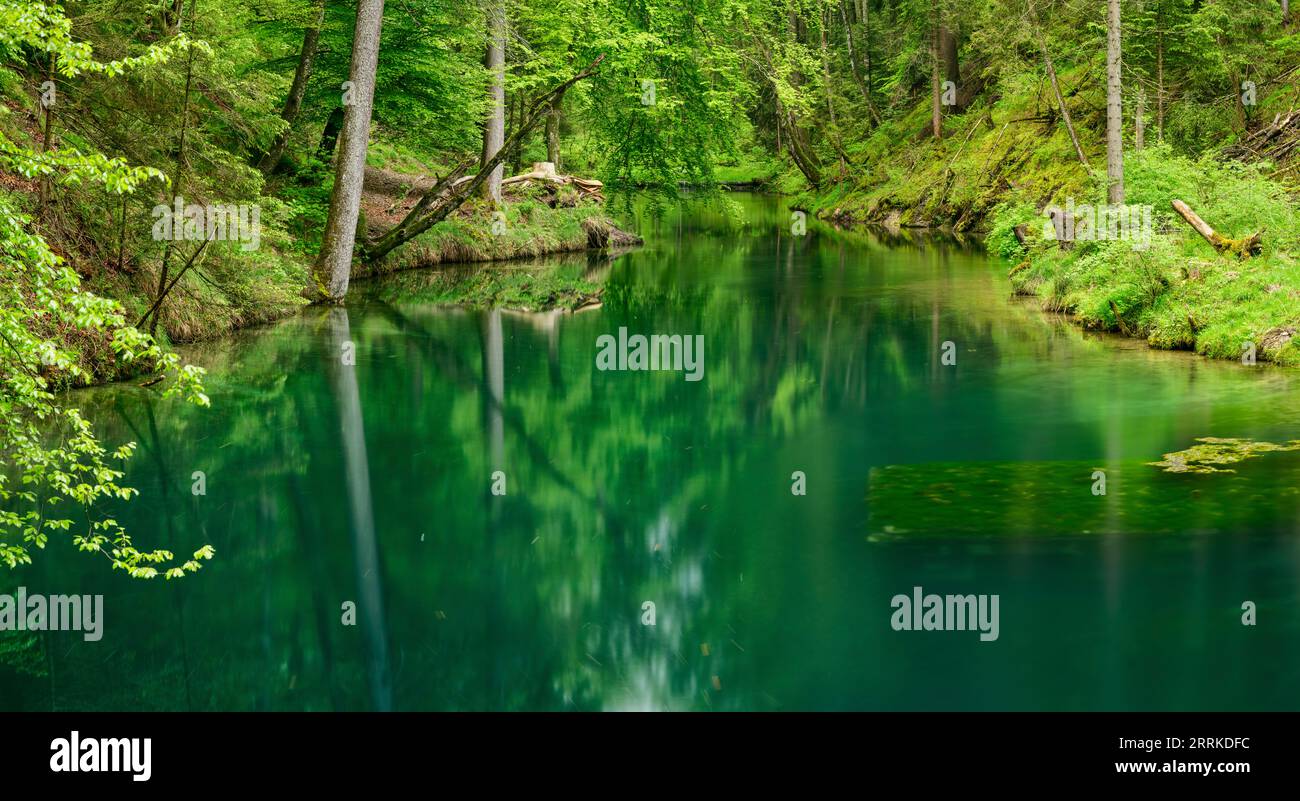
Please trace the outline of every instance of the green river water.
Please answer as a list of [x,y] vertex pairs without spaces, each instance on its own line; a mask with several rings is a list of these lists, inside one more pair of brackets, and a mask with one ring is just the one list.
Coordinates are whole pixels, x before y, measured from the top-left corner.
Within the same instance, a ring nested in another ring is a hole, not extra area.
[[[1006,265],[958,242],[891,240],[815,228],[792,237],[789,212],[774,198],[736,195],[730,213],[693,203],[630,219],[648,245],[611,261],[586,255],[553,259],[557,270],[607,280],[604,306],[570,315],[467,311],[419,300],[427,272],[356,285],[346,310],[317,310],[184,353],[208,369],[209,411],[157,399],[156,391],[123,384],[77,396],[109,443],[139,442],[126,479],[142,496],[111,510],[143,546],[187,553],[211,543],[217,557],[184,581],[132,581],[56,537],[31,565],[3,578],[7,591],[104,594],[104,639],[90,643],[74,632],[0,634],[0,709],[332,710],[1300,709],[1300,451],[1257,452],[1214,473],[1148,465],[1207,436],[1284,444],[1300,437],[1300,372],[1149,350],[1142,343],[1089,333],[1010,295]],[[999,638],[982,642],[977,631],[894,631],[891,598],[921,585],[925,593],[998,595]],[[627,332],[703,336],[701,381],[673,371],[598,371],[598,336]],[[1243,602],[1255,604],[1256,626],[1243,625]],[[192,494],[195,470],[204,473],[205,495]],[[1095,471],[1105,472],[1106,494],[1094,494]],[[355,604],[355,625],[344,625],[344,603]],[[791,492],[800,470],[806,494]]]

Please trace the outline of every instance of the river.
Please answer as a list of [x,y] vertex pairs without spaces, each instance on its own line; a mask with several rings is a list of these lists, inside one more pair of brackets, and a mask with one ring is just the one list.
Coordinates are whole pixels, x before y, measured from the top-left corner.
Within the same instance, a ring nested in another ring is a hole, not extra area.
[[[217,556],[183,581],[132,581],[58,539],[5,582],[43,593],[103,593],[105,636],[8,634],[0,642],[0,709],[354,710],[1300,709],[1300,451],[1261,452],[1212,472],[1171,472],[1150,464],[1207,436],[1284,444],[1300,435],[1300,372],[1149,350],[1143,343],[1087,332],[1010,294],[1006,265],[958,242],[830,231],[815,225],[796,237],[790,212],[773,197],[736,194],[724,209],[689,201],[654,214],[642,204],[629,221],[648,244],[611,261],[586,255],[552,259],[558,269],[607,281],[604,306],[574,314],[477,313],[419,300],[420,273],[356,285],[346,310],[318,310],[183,352],[209,369],[210,410],[157,399],[156,391],[123,384],[78,393],[108,443],[139,442],[126,479],[142,496],[111,510],[144,546],[187,553],[211,543]],[[922,593],[998,596],[997,639],[969,630],[895,630],[893,599]],[[637,334],[703,337],[701,370],[598,370],[599,337]]]

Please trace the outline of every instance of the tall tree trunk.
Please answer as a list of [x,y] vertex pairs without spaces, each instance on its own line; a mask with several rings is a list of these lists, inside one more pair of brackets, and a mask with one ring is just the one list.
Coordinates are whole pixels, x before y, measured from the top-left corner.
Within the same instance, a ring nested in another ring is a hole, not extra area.
[[545,124],[545,136],[547,151],[547,160],[553,163],[557,172],[562,172],[560,132],[561,110],[563,95],[559,95],[550,105]]
[[[52,146],[52,131],[54,106],[57,101],[57,95],[56,90],[51,89],[52,93],[46,103],[46,90],[42,87],[40,104],[44,111],[44,126],[40,151],[44,155]],[[50,176],[42,176],[39,189],[38,218],[43,217],[50,194]],[[46,81],[53,87],[57,60],[57,54],[49,54],[47,65]]]
[[[504,61],[506,25],[504,0],[488,0],[487,17],[488,41],[485,64],[491,73],[490,101],[491,107],[484,129],[481,166],[486,166],[501,148],[504,140]],[[498,165],[483,185],[483,195],[494,204],[501,204],[501,183],[503,176],[503,165]]]
[[314,271],[317,287],[317,299],[341,302],[347,293],[359,214],[370,123],[372,111],[384,0],[359,0],[351,61],[352,103],[345,108],[332,194],[320,252]]
[[847,172],[847,157],[843,147],[842,138],[839,128],[830,68],[827,40],[827,32],[830,22],[830,8],[824,6],[820,22],[819,39],[819,47],[822,70],[825,97],[830,125],[830,139],[838,154],[840,178],[846,177]]
[[1080,144],[1069,111],[1062,93],[1052,59],[1048,50],[1045,37],[1031,7],[1029,13],[1041,54],[1044,60],[1045,69],[1054,93],[1062,119],[1077,156],[1084,167],[1088,168],[1088,163]]
[[850,72],[862,95],[867,107],[868,112],[877,125],[882,121],[875,107],[869,86],[871,68],[870,53],[869,18],[867,22],[868,40],[865,55],[868,79],[864,81],[857,62],[852,26],[849,19],[844,0],[840,0],[840,15],[845,30],[846,48],[850,64]]
[[1157,142],[1163,143],[1163,138],[1165,107],[1164,64],[1164,47],[1162,21],[1158,16],[1157,22],[1158,27],[1157,50]]
[[[194,49],[192,44],[187,47],[186,79],[182,107],[182,116],[178,140],[177,155],[170,183],[171,208],[175,208],[182,189],[186,137],[187,133],[194,57]],[[154,306],[145,316],[150,318],[149,332],[151,336],[155,335],[161,311],[161,304],[169,289],[168,278],[170,259],[176,237],[176,220],[172,220],[172,235],[165,243]],[[190,8],[190,30],[192,36],[197,15],[197,0],[193,1]],[[179,0],[174,7],[178,27],[184,10],[183,0]],[[139,325],[143,325],[146,318],[142,318]]]
[[772,85],[776,121],[778,149],[783,141],[797,167],[813,187],[819,186],[821,181],[820,165],[815,153],[810,149],[793,113],[789,111],[781,101],[777,83],[777,71],[772,60],[771,55],[761,36],[754,36],[752,40],[767,69],[767,76]]
[[258,169],[264,173],[270,173],[281,159],[306,91],[318,45],[324,14],[324,0],[317,0],[316,12],[313,23],[305,29],[297,66],[292,83],[281,114],[285,127],[258,163]]
[[[511,155],[511,161],[515,174],[523,172],[524,140],[518,138],[513,145]],[[524,104],[526,100],[523,93],[521,91],[517,96],[516,100],[511,102],[511,117],[512,121],[517,119],[521,122],[524,112]],[[516,106],[517,108],[517,118],[516,115]]]
[[344,116],[344,107],[340,105],[331,110],[323,129],[321,139],[317,149],[317,156],[319,160],[327,164],[332,162],[338,138],[343,126]]
[[1113,205],[1122,205],[1124,200],[1122,135],[1121,23],[1120,0],[1108,0],[1107,39],[1107,162],[1108,202]]
[[1145,125],[1144,118],[1146,100],[1144,87],[1139,84],[1135,113],[1135,127],[1134,136],[1135,150],[1140,151],[1144,148]]
[[939,18],[939,0],[931,0],[932,13],[931,41],[930,46],[932,67],[931,71],[932,85],[932,137],[938,139],[942,137],[941,125],[942,121],[940,89]]
[[[941,25],[939,31],[940,51],[943,63],[945,80],[951,82],[954,87],[960,87],[960,74],[958,42],[955,32],[946,25]],[[960,102],[954,102],[954,110],[961,110]]]

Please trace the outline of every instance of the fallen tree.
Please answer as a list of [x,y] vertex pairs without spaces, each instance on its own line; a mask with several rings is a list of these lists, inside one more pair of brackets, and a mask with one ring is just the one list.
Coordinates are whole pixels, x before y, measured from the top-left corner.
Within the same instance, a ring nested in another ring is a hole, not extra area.
[[546,184],[557,187],[572,186],[581,197],[603,202],[603,182],[593,179],[586,179],[576,176],[558,174],[554,162],[534,162],[533,169],[529,172],[507,178],[502,181],[503,186],[517,185],[523,187],[535,183]]
[[447,217],[469,199],[516,147],[526,137],[543,121],[549,112],[552,101],[580,81],[592,75],[605,56],[602,54],[583,70],[559,85],[531,100],[516,129],[492,158],[482,165],[474,176],[465,176],[473,160],[464,160],[426,192],[401,222],[364,247],[361,256],[364,261],[377,261]]
[[1293,109],[1284,114],[1280,113],[1275,116],[1272,122],[1259,128],[1240,141],[1226,147],[1222,151],[1226,157],[1245,161],[1249,160],[1268,161],[1278,164],[1300,153],[1300,111]]
[[1248,237],[1240,239],[1230,239],[1219,234],[1183,201],[1176,199],[1171,202],[1176,212],[1219,253],[1230,253],[1242,258],[1259,255],[1262,249],[1262,241],[1263,229]]

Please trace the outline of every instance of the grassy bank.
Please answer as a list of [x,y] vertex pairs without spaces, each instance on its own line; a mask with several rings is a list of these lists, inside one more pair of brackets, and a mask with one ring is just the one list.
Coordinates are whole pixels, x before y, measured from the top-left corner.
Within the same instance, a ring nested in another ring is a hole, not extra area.
[[[1289,365],[1300,364],[1296,335],[1300,318],[1300,216],[1286,186],[1264,175],[1261,167],[1207,158],[1192,162],[1161,147],[1130,154],[1126,163],[1126,203],[1131,207],[1151,207],[1151,238],[1076,241],[1062,247],[1044,214],[1021,195],[1007,200],[993,211],[989,250],[1012,260],[1011,277],[1016,292],[1038,298],[1044,308],[1072,313],[1082,325],[1145,339],[1152,347],[1191,350],[1210,357],[1236,359],[1253,354],[1257,360]],[[1173,211],[1171,199],[1181,199],[1226,237],[1239,239],[1263,229],[1263,251],[1253,258],[1218,252]],[[1100,205],[1105,194],[1098,186],[1082,198]],[[1024,243],[1015,236],[1015,226],[1022,226]]]
[[[930,107],[921,101],[846,148],[851,161],[848,177],[797,193],[795,205],[837,225],[936,226],[987,234],[990,252],[1004,258],[1016,293],[1037,298],[1045,309],[1073,314],[1081,325],[1144,339],[1153,347],[1191,350],[1209,357],[1239,359],[1253,347],[1256,360],[1288,365],[1300,364],[1300,347],[1294,342],[1300,323],[1300,212],[1295,181],[1297,163],[1243,162],[1225,158],[1224,149],[1233,137],[1213,142],[1215,125],[1202,130],[1172,112],[1167,129],[1180,146],[1157,144],[1125,149],[1125,205],[1151,208],[1150,240],[1135,248],[1131,239],[1079,241],[1063,246],[1051,235],[1047,211],[1056,206],[1105,203],[1104,108],[1095,90],[1072,101],[1074,120],[1090,166],[1082,165],[1041,79],[1025,78],[982,94],[965,111],[945,115],[942,140],[929,136]],[[1217,252],[1173,211],[1172,200],[1183,200],[1224,236],[1235,240],[1264,229],[1262,253],[1246,260]],[[1257,118],[1267,120],[1288,108],[1290,92],[1261,95]],[[1090,86],[1087,73],[1066,70],[1060,77],[1065,86]],[[780,180],[797,182],[791,167]]]

